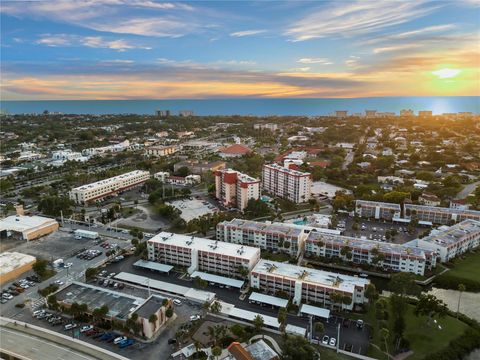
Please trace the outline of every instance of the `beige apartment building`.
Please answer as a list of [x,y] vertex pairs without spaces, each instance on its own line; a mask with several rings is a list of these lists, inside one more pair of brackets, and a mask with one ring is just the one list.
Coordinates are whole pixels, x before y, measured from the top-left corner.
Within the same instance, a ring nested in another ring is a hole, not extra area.
[[144,149],[145,156],[150,157],[164,157],[173,154],[178,151],[178,146],[176,145],[159,145],[155,146],[151,146]]
[[264,165],[262,175],[262,185],[264,190],[278,197],[289,200],[295,203],[300,203],[307,202],[311,196],[311,189],[312,185],[311,174],[289,169],[276,164],[272,164],[268,165]]
[[224,206],[235,207],[242,211],[248,205],[248,200],[253,199],[257,200],[260,196],[260,180],[254,178],[247,175],[231,169],[225,169],[215,171],[215,181],[216,197]]

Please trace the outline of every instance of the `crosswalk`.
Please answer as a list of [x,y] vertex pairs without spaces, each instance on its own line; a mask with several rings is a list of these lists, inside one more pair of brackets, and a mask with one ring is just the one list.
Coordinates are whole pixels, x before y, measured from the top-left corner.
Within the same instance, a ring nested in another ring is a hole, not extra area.
[[45,306],[46,304],[46,299],[42,297],[36,299],[31,302],[31,307],[32,311],[35,311]]

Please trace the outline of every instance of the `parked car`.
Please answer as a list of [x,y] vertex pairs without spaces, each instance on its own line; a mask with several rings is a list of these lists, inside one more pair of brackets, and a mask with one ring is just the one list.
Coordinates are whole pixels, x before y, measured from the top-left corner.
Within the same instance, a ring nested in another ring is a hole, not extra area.
[[329,343],[330,346],[335,346],[336,344],[336,338],[332,337],[331,336]]
[[76,328],[78,325],[74,323],[68,323],[70,324],[66,324],[64,327],[64,331],[70,330]]
[[196,314],[195,315],[191,315],[190,317],[190,321],[196,321],[200,319],[201,317],[200,315]]
[[329,337],[328,335],[324,335],[322,339],[322,344],[327,345],[328,345],[329,341]]
[[177,342],[177,340],[173,338],[172,338],[168,340],[168,344],[170,345],[178,343]]
[[124,341],[119,344],[119,348],[123,349],[124,348],[125,348],[134,344],[136,342],[132,339],[128,339]]
[[83,333],[93,329],[93,326],[91,325],[87,325],[83,326],[80,330],[81,333]]
[[357,320],[356,325],[358,329],[362,329],[364,326],[364,321],[362,320]]
[[173,302],[174,304],[178,306],[182,305],[182,301],[178,299],[174,299]]
[[113,342],[116,345],[125,340],[127,340],[127,337],[125,336],[122,336],[115,338]]

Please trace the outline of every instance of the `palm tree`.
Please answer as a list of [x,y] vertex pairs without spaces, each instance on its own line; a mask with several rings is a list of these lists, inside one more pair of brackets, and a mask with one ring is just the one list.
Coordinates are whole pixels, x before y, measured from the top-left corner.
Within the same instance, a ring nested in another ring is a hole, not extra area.
[[153,325],[153,332],[157,331],[156,330],[156,323],[158,319],[157,315],[155,314],[151,314],[149,318],[149,322]]
[[389,336],[389,330],[385,328],[381,328],[383,329],[380,329],[380,334],[382,339],[384,340],[386,352],[387,354],[387,359],[389,358],[388,345],[387,340]]
[[222,306],[219,301],[214,301],[210,306],[209,311],[214,314],[218,314],[221,311],[222,307]]
[[211,351],[213,356],[215,356],[216,359],[218,359],[218,358],[221,354],[222,353],[222,349],[218,346],[214,346]]
[[260,315],[256,315],[253,321],[253,324],[255,329],[257,333],[260,332],[260,331],[264,325],[264,320],[262,316]]
[[459,295],[458,299],[457,312],[456,316],[458,319],[460,307],[461,296],[462,294],[466,289],[466,286],[463,284],[459,284],[458,287]]

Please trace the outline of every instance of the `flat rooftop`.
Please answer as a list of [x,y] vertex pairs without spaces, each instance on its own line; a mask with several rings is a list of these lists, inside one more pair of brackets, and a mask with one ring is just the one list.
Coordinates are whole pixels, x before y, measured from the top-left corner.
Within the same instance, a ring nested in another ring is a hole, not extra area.
[[272,169],[286,173],[291,175],[302,176],[310,176],[310,173],[304,172],[299,171],[287,168],[284,167],[277,164],[267,164],[269,165],[264,165],[264,167]]
[[129,178],[145,174],[149,174],[149,172],[140,170],[136,170],[116,176],[102,180],[92,183],[80,186],[80,187],[73,188],[72,190],[79,191],[91,189],[96,187],[110,184],[114,184],[119,181],[128,179]]
[[4,230],[21,232],[50,225],[54,223],[57,223],[55,219],[45,217],[37,216],[13,215],[0,220],[0,231],[6,231]]
[[137,309],[134,313],[138,314],[138,316],[143,318],[147,320],[150,316],[150,315],[154,314],[161,308],[163,303],[166,298],[161,297],[156,295],[152,295],[138,308]]
[[21,253],[15,252],[4,252],[0,254],[0,276],[9,273],[22,266],[35,262],[36,258],[32,256]]
[[320,232],[312,231],[305,241],[314,243],[320,241],[326,244],[336,245],[340,247],[348,245],[350,248],[370,251],[374,248],[377,248],[380,252],[395,255],[400,255],[404,257],[417,257],[425,260],[425,253],[422,249],[406,247],[401,244],[388,243],[347,236],[337,235],[332,235]]
[[430,235],[419,240],[432,243],[439,245],[443,247],[447,247],[456,243],[462,240],[467,236],[475,235],[480,237],[480,221],[472,220],[468,219],[461,222],[452,226],[445,230],[437,231]]
[[399,204],[383,202],[372,201],[366,200],[356,200],[356,205],[361,204],[359,205],[375,206],[387,208],[398,209],[399,212],[401,208]]
[[56,294],[57,300],[67,304],[71,304],[75,303],[87,305],[89,310],[91,311],[96,308],[100,308],[104,305],[108,306],[109,310],[108,315],[125,321],[131,313],[136,310],[139,306],[145,302],[145,299],[136,297],[126,294],[110,290],[110,289],[77,282],[74,282]]
[[310,268],[303,267],[290,264],[261,259],[257,264],[252,271],[260,274],[269,275],[273,275],[293,280],[298,280],[327,287],[341,291],[349,292],[353,292],[355,286],[364,287],[371,282],[367,279]]
[[228,255],[238,257],[249,260],[258,255],[260,251],[259,248],[242,245],[240,245],[203,238],[166,232],[162,232],[147,241],[150,243],[158,243],[172,245],[174,246],[191,248],[196,250],[210,252],[223,255]]
[[240,228],[243,230],[249,230],[262,233],[272,233],[292,237],[296,237],[300,236],[303,232],[303,228],[292,227],[292,226],[280,223],[264,223],[255,221],[239,219],[233,219],[230,221],[226,221],[219,223],[225,227],[231,227]]
[[413,209],[425,211],[436,212],[442,212],[444,213],[455,214],[472,215],[480,217],[480,211],[472,210],[465,210],[450,208],[440,207],[421,205],[409,204],[405,204],[405,209]]

